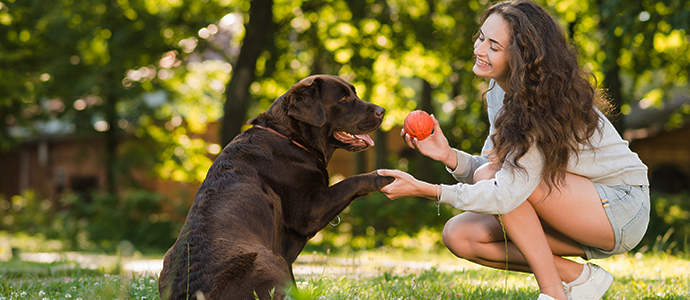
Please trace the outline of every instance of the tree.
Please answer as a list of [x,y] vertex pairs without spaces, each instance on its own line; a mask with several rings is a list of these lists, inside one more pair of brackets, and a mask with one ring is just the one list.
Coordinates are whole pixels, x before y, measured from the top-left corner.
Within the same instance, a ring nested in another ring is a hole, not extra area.
[[[13,0],[0,2],[0,114],[0,149],[10,149],[23,128],[38,130],[58,121],[67,134],[93,134],[108,142],[109,190],[113,190],[115,174],[124,173],[128,165],[151,170],[164,179],[194,182],[202,180],[209,163],[209,144],[197,137],[209,123],[223,118],[222,146],[240,132],[246,119],[260,113],[299,80],[315,73],[339,75],[354,84],[360,97],[388,109],[380,132],[391,131],[413,109],[423,109],[434,113],[453,147],[473,153],[479,152],[487,135],[488,126],[482,94],[487,88],[486,81],[473,75],[473,45],[479,15],[490,2],[485,0],[452,1],[444,0],[336,0],[288,1],[254,0],[162,1]],[[619,0],[540,0],[542,4],[565,28],[570,42],[580,50],[582,66],[596,76],[600,88],[606,89],[621,114],[616,123],[621,133],[629,124],[625,119],[633,107],[660,108],[675,98],[687,97],[690,60],[690,3],[682,0],[661,0],[630,2]],[[439,164],[416,163],[414,155],[382,152],[383,134],[377,134],[377,166],[405,169],[435,182],[453,182]],[[414,216],[427,203],[415,201],[395,206],[396,214],[377,206],[377,210],[361,209],[363,216],[353,215],[353,223],[375,210],[381,225],[415,228],[438,221]],[[690,111],[690,106],[684,106],[665,122],[668,130],[682,125]],[[122,134],[136,137],[134,141],[123,143]]]
[[180,41],[197,31],[201,24],[208,24],[219,19],[223,9],[215,3],[200,4],[192,1],[170,3],[166,1],[108,1],[74,0],[52,1],[28,0],[0,4],[2,10],[0,32],[2,43],[0,63],[3,77],[0,85],[7,87],[9,92],[0,96],[3,122],[0,128],[2,145],[6,148],[12,144],[13,138],[9,133],[9,126],[23,125],[38,134],[46,134],[39,126],[44,121],[58,122],[64,134],[95,134],[103,139],[106,151],[104,161],[107,171],[106,192],[115,193],[117,153],[123,128],[133,132],[146,125],[151,115],[155,118],[161,104],[170,101],[167,93],[151,94],[161,89],[159,72],[164,54],[174,51],[185,53]]
[[251,0],[251,6],[249,20],[245,26],[246,31],[238,59],[234,65],[233,75],[227,87],[221,141],[223,145],[229,143],[235,136],[241,132],[242,126],[246,120],[248,108],[251,102],[251,95],[249,92],[249,87],[255,80],[255,72],[257,61],[262,52],[266,49],[267,45],[272,39],[275,29],[272,10],[273,8],[273,0]]
[[[662,108],[666,104],[688,92],[688,70],[690,59],[687,55],[690,38],[687,33],[690,29],[690,7],[687,1],[675,0],[666,0],[629,2],[618,0],[599,0],[594,3],[587,1],[560,2],[548,0],[548,7],[554,9],[562,21],[567,24],[573,42],[580,50],[585,67],[595,74],[601,87],[607,92],[613,105],[614,112],[612,120],[619,132],[623,133],[628,127],[627,116],[633,107],[648,109]],[[690,115],[690,108],[685,113],[680,109],[668,121],[666,127],[670,129],[684,124],[682,114]]]

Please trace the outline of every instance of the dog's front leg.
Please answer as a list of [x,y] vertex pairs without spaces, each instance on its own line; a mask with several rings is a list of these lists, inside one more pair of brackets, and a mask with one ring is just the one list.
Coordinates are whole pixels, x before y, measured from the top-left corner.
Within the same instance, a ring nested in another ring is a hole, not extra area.
[[332,186],[327,188],[316,196],[309,205],[310,213],[306,214],[309,218],[306,223],[304,234],[308,236],[312,236],[322,229],[351,203],[354,199],[365,196],[373,192],[379,191],[381,188],[394,181],[394,177],[380,176],[374,171],[368,173],[352,176],[339,182]]

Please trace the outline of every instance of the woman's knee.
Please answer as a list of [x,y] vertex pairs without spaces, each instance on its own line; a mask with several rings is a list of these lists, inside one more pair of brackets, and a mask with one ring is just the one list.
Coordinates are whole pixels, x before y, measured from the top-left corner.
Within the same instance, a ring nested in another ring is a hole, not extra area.
[[442,240],[446,246],[450,248],[452,245],[456,244],[456,240],[462,240],[464,230],[462,228],[463,223],[460,217],[462,215],[458,215],[448,220],[444,226],[442,233]]
[[480,243],[485,237],[487,232],[482,217],[491,217],[478,214],[465,212],[452,218],[446,223],[442,232],[442,239],[447,248],[455,255],[464,258],[470,258],[472,255],[473,244]]

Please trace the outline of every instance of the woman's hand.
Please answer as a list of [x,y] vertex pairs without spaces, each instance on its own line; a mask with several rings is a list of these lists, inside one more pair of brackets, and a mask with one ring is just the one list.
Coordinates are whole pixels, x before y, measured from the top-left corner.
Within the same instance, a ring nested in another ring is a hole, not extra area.
[[392,200],[404,197],[424,197],[432,199],[437,199],[439,191],[439,186],[418,180],[411,175],[403,171],[397,170],[381,169],[376,172],[382,176],[390,176],[395,178],[395,181],[387,185],[380,190],[382,193]]
[[455,151],[450,146],[441,129],[438,121],[433,114],[432,116],[434,124],[434,131],[430,136],[423,140],[419,140],[410,136],[405,130],[404,127],[401,131],[401,137],[411,148],[418,149],[422,154],[435,160],[443,163],[450,168],[454,170],[457,166],[457,159]]

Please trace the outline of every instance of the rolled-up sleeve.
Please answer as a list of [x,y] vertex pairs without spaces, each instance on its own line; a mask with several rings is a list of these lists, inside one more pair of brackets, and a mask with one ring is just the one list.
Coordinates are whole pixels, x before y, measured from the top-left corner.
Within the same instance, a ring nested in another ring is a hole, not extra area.
[[488,162],[488,158],[484,156],[471,155],[465,152],[456,149],[452,149],[456,152],[457,160],[457,167],[453,170],[447,167],[447,171],[450,172],[455,179],[460,182],[467,183],[472,183],[473,179],[474,171],[482,165]]
[[458,154],[458,166],[453,173],[456,178],[463,179],[464,183],[449,185],[441,184],[442,190],[439,202],[444,203],[465,211],[490,214],[504,214],[510,212],[524,202],[532,193],[541,181],[544,158],[543,154],[539,148],[533,145],[524,156],[519,159],[518,163],[523,168],[512,168],[504,165],[496,174],[494,179],[480,181],[474,184],[469,184],[472,175],[466,173],[488,161],[484,158],[467,154]]

